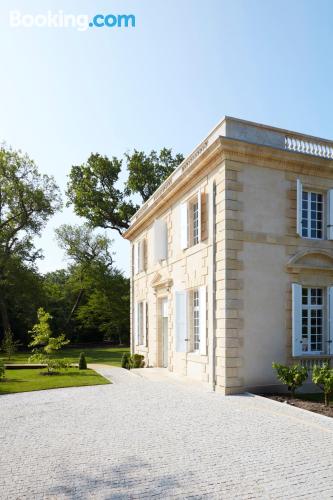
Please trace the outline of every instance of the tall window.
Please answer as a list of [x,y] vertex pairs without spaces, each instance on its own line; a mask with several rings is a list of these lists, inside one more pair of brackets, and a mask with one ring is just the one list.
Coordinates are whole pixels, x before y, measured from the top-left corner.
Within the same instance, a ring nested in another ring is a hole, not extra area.
[[307,288],[303,287],[302,292],[302,353],[318,353],[323,351],[323,313],[324,309],[323,298],[323,288]]
[[199,306],[199,292],[200,291],[197,290],[193,291],[193,350],[195,351],[199,351],[200,343],[200,336],[199,311],[200,307]]
[[138,343],[139,345],[143,345],[144,341],[144,329],[143,331],[144,325],[144,320],[143,316],[144,312],[144,304],[143,302],[139,302],[138,305],[137,314],[137,318],[138,338]]
[[323,239],[323,195],[320,193],[306,191],[302,191],[302,236],[304,237],[316,239]]
[[195,202],[191,205],[192,213],[192,232],[193,230],[192,237],[192,244],[195,245],[200,242],[199,241],[199,208],[197,200],[196,202]]

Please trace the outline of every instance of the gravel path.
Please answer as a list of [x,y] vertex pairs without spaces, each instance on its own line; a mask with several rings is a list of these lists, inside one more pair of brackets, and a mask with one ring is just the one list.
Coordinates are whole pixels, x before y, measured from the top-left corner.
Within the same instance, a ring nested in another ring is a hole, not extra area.
[[130,499],[206,498],[211,499],[324,499],[333,498],[333,420],[269,400],[249,395],[225,397],[164,376],[147,378],[140,373],[130,373],[119,368],[94,365],[95,369],[113,381],[113,385],[61,389],[0,396],[0,499]]

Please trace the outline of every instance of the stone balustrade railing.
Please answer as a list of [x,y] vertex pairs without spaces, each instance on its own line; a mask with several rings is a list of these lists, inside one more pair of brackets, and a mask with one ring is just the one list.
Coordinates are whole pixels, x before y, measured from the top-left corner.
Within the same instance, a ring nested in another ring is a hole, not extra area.
[[285,138],[285,149],[296,152],[317,156],[329,159],[333,159],[333,147],[332,143],[326,142],[317,142],[314,140],[308,139],[302,136],[286,135]]

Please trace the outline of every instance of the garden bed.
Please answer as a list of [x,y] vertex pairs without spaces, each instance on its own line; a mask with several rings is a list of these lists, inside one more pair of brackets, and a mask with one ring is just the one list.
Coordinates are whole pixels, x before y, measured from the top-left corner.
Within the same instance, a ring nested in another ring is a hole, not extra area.
[[301,394],[294,398],[288,395],[274,394],[262,394],[264,397],[286,404],[317,413],[333,418],[333,405],[332,401],[329,407],[325,406],[323,400],[323,394]]

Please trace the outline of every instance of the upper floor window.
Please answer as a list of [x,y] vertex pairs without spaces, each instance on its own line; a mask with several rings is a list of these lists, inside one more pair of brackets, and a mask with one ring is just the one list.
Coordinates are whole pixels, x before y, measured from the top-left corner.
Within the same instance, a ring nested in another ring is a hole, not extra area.
[[302,236],[307,238],[318,239],[323,239],[323,217],[324,213],[323,208],[323,195],[317,192],[305,191],[305,189],[302,193]]
[[180,205],[180,239],[181,247],[183,250],[189,247],[196,245],[207,238],[207,210],[206,195],[204,192],[198,191],[195,196]]
[[198,244],[199,242],[199,204],[197,199],[194,200],[194,201],[190,203],[190,239],[192,246]]
[[333,240],[333,188],[322,192],[310,189],[304,189],[301,180],[297,178],[297,234],[303,238],[316,239],[324,239]]

